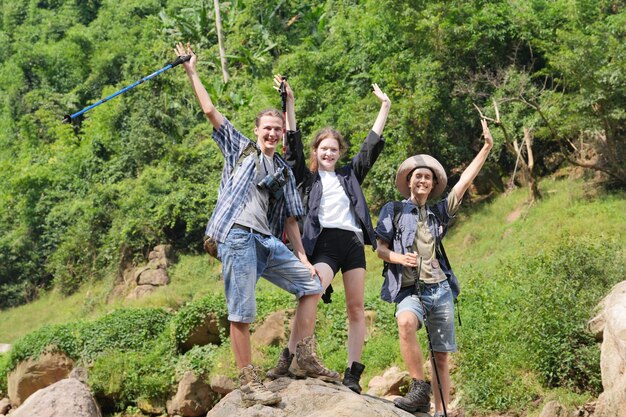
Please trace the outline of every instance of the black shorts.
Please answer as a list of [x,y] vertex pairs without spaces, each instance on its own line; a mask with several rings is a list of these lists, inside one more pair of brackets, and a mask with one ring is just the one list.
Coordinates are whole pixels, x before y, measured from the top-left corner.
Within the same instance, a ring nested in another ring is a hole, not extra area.
[[329,228],[322,231],[316,242],[313,254],[310,261],[314,265],[317,263],[325,263],[329,265],[335,275],[341,269],[342,273],[358,268],[366,268],[366,263],[364,250],[364,246],[358,237],[354,232],[341,229]]

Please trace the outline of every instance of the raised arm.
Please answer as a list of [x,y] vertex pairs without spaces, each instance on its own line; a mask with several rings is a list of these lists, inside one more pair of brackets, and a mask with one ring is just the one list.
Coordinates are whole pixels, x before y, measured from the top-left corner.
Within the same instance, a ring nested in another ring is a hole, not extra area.
[[196,68],[197,57],[192,50],[189,43],[185,45],[182,43],[177,43],[175,50],[178,56],[190,55],[191,59],[189,61],[182,63],[188,76],[197,99],[200,104],[205,115],[216,130],[220,128],[224,122],[224,118],[220,112],[214,106],[208,94],[197,73]]
[[375,122],[366,139],[360,149],[359,153],[353,157],[352,162],[355,174],[359,183],[363,182],[366,176],[376,161],[384,146],[384,142],[381,136],[391,106],[391,102],[385,93],[381,91],[377,84],[373,84],[373,93],[381,102],[381,107]]
[[456,195],[458,200],[461,200],[468,188],[479,172],[487,158],[490,151],[493,146],[493,140],[486,120],[481,118],[481,123],[485,140],[485,142],[482,148],[470,164],[463,172],[459,180],[452,190]]
[[297,129],[295,113],[295,100],[293,91],[286,79],[284,81],[281,75],[275,75],[274,80],[274,87],[278,92],[283,81],[286,93],[286,146],[284,158],[289,165],[294,175],[294,178],[298,187],[308,179],[310,172],[307,167],[301,135],[301,132]]
[[391,106],[391,102],[387,95],[383,92],[375,82],[372,86],[373,88],[373,93],[381,102],[381,107],[372,129],[377,135],[381,135],[384,128],[389,111]]
[[286,131],[293,131],[297,130],[296,122],[294,100],[295,102],[293,91],[290,86],[285,77],[285,80],[280,74],[274,75],[274,88],[280,92],[281,85],[284,81],[284,85],[286,94]]

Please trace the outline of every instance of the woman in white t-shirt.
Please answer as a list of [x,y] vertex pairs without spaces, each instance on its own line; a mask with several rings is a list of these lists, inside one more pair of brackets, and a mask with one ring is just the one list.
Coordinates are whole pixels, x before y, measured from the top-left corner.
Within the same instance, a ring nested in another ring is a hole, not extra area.
[[[302,240],[307,256],[318,272],[323,288],[327,290],[324,300],[330,302],[329,285],[338,271],[342,271],[349,325],[348,330],[348,365],[342,383],[357,393],[361,392],[359,381],[365,365],[360,363],[365,338],[366,328],[364,313],[364,285],[366,269],[364,246],[371,245],[375,248],[376,240],[367,205],[360,186],[384,147],[384,141],[381,135],[392,103],[376,84],[372,85],[374,94],[381,102],[381,107],[375,122],[360,150],[347,165],[338,167],[337,163],[348,147],[340,133],[331,128],[325,128],[317,133],[312,143],[309,166],[306,166],[300,132],[296,127],[293,92],[286,80],[276,75],[275,80],[277,90],[282,84],[286,97],[288,147],[285,158],[292,168],[296,182],[300,188],[307,214],[304,220]],[[299,340],[295,330],[291,335],[289,348],[283,350],[278,366],[267,373],[271,377],[287,376],[289,372],[285,365],[291,362],[292,340]]]

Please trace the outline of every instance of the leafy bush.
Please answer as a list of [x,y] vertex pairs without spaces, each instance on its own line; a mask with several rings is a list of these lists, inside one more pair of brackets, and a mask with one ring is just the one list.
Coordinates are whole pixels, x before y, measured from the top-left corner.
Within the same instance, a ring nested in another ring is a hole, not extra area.
[[140,350],[128,351],[117,349],[111,349],[106,351],[97,358],[90,369],[89,376],[89,384],[95,395],[101,403],[107,405],[114,404],[115,409],[122,410],[129,406],[136,404],[137,400],[143,398],[153,400],[163,405],[171,395],[176,381],[174,376],[175,358],[167,337],[163,337],[158,341]]
[[574,239],[563,237],[556,249],[533,256],[516,256],[503,262],[495,275],[471,274],[462,294],[463,324],[459,331],[460,350],[459,359],[459,374],[468,402],[481,409],[502,410],[522,407],[535,399],[532,393],[540,392],[539,385],[550,387],[564,387],[579,393],[584,392],[597,395],[601,389],[598,346],[591,334],[584,329],[598,302],[624,274],[626,264],[618,241],[599,242],[580,238]]
[[81,348],[80,356],[84,361],[89,362],[108,350],[130,351],[132,350],[143,351],[152,346],[165,330],[173,315],[159,308],[147,308],[145,309],[119,309],[93,322],[84,323],[80,328]]
[[[187,304],[180,309],[172,321],[172,330],[175,343],[179,347],[186,341],[191,331],[203,322],[207,316],[211,313],[215,314],[218,318],[227,317],[227,312],[226,301],[223,293],[213,293]],[[223,341],[226,337],[226,329],[221,327],[220,330],[220,336]]]
[[79,359],[81,350],[79,332],[79,326],[75,324],[67,325],[54,325],[46,326],[25,336],[12,346],[12,349],[7,354],[3,355],[0,361],[0,391],[6,391],[7,387],[7,376],[17,365],[20,362],[31,357],[36,358],[47,350],[52,351],[59,351],[64,353],[69,357],[75,360]]
[[598,395],[602,389],[600,376],[599,351],[595,338],[586,329],[586,322],[590,319],[596,305],[609,289],[623,277],[626,269],[626,262],[619,256],[621,249],[618,242],[591,242],[581,239],[566,241],[552,253],[538,256],[530,260],[517,276],[521,280],[527,280],[526,285],[521,287],[520,310],[527,320],[522,320],[517,337],[525,342],[531,362],[545,384],[550,387],[563,386],[578,392],[587,391]]
[[207,378],[213,368],[218,353],[217,346],[210,344],[209,345],[199,346],[195,346],[184,354],[178,357],[178,360],[176,364],[175,375],[176,379],[178,380],[182,378],[185,372],[192,371],[199,377]]

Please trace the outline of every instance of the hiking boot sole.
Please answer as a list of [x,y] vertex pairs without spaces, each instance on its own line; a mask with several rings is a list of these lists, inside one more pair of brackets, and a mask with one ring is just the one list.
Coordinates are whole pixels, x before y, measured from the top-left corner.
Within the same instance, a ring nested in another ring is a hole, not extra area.
[[266,373],[266,377],[272,380],[273,380],[284,377],[291,378],[296,378],[296,377],[292,372],[288,371],[284,373],[274,373],[269,371]]
[[428,413],[430,410],[430,404],[427,406],[423,405],[425,406],[410,407],[398,402],[394,401],[394,405],[399,408],[411,413],[421,412],[422,413]]
[[296,368],[292,365],[289,370],[295,377],[299,379],[303,379],[309,377],[322,380],[328,382],[341,382],[341,378],[340,378],[339,374],[335,377],[323,375],[312,372],[307,371],[300,368]]

